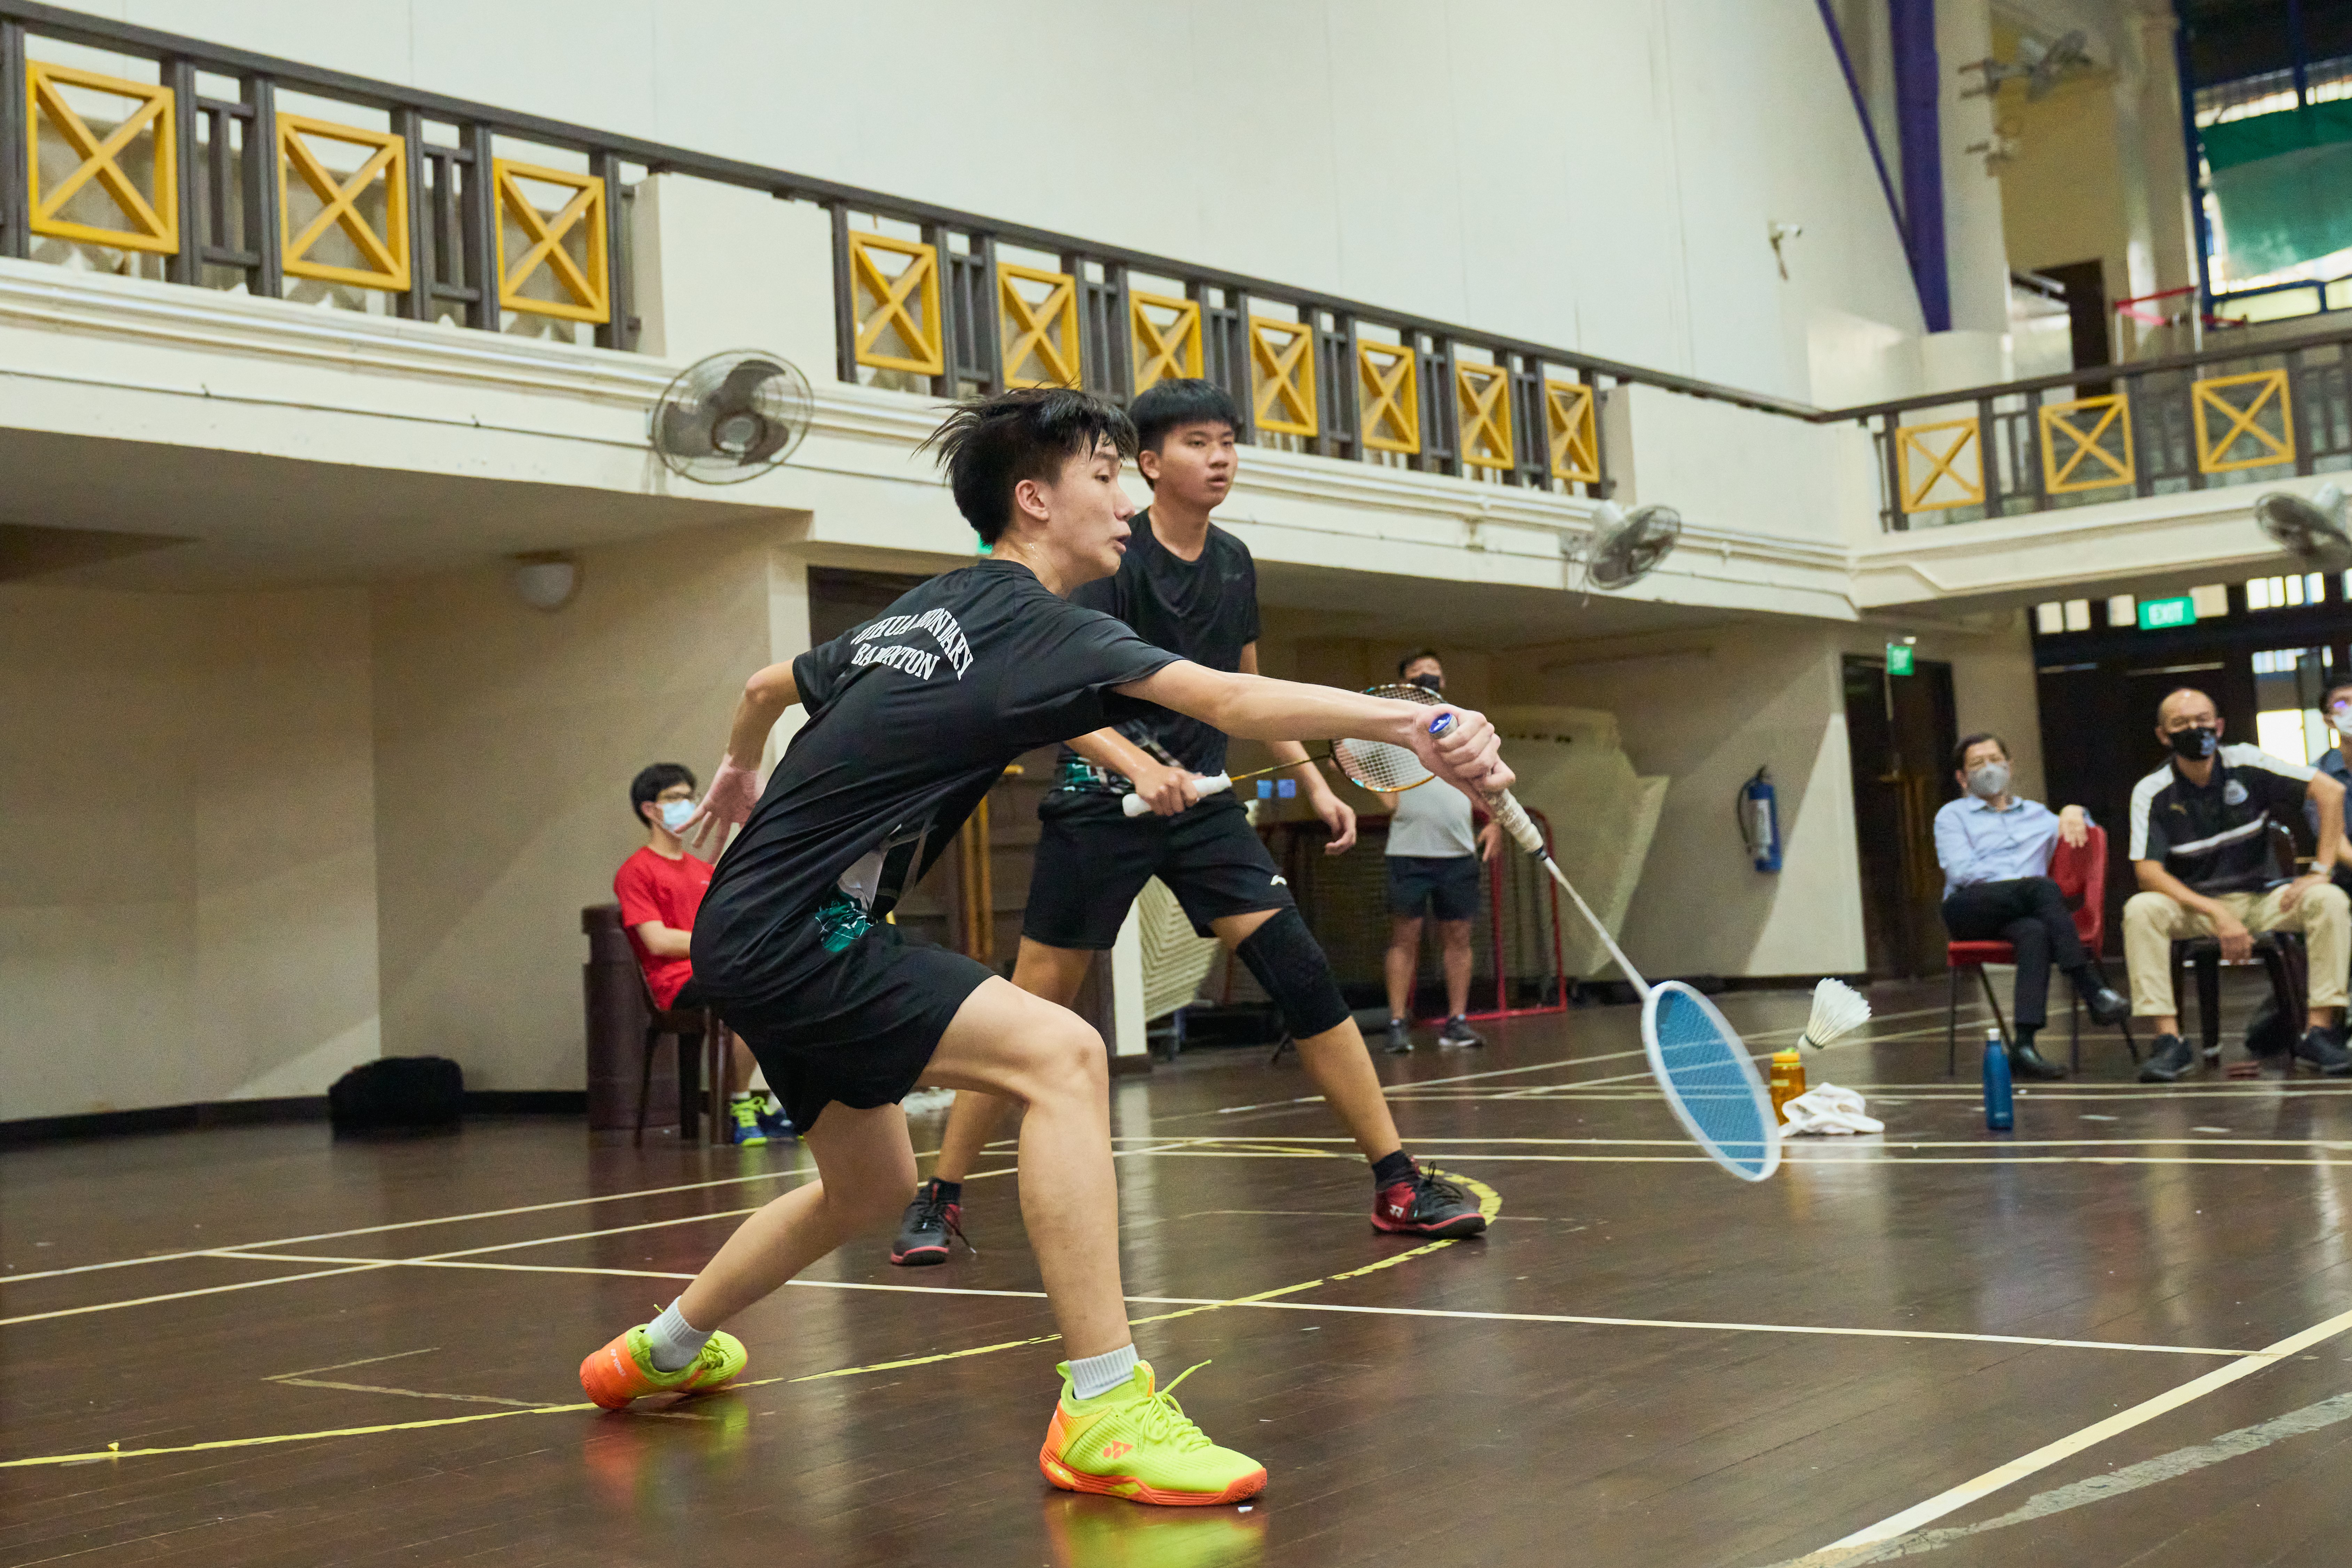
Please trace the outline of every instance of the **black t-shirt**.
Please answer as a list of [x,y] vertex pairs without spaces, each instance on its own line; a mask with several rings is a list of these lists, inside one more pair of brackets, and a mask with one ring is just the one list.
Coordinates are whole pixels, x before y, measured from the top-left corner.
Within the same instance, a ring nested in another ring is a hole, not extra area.
[[[1254,560],[1236,537],[1211,523],[1201,556],[1188,563],[1159,542],[1147,509],[1132,519],[1130,538],[1118,573],[1076,589],[1071,602],[1114,616],[1150,644],[1223,673],[1238,670],[1242,650],[1260,637]],[[1205,775],[1223,772],[1228,738],[1214,727],[1153,704],[1143,704],[1142,716],[1120,721],[1116,728],[1155,759]],[[1126,794],[1128,783],[1065,749],[1058,772],[1060,788]]]
[[2131,860],[2155,859],[2193,890],[2205,895],[2257,890],[2280,879],[2268,830],[2273,820],[2289,820],[2305,795],[2314,770],[2269,754],[2252,744],[2222,746],[2207,785],[2197,787],[2170,761],[2137,783],[2131,800]]
[[907,593],[886,612],[793,661],[793,678],[810,719],[791,742],[743,828],[719,860],[693,928],[694,972],[714,994],[753,996],[776,988],[778,970],[813,911],[836,890],[877,921],[926,870],[1007,765],[1023,752],[1156,708],[1111,691],[1178,661],[1109,616],[1055,597],[1025,565],[991,559],[933,579]]

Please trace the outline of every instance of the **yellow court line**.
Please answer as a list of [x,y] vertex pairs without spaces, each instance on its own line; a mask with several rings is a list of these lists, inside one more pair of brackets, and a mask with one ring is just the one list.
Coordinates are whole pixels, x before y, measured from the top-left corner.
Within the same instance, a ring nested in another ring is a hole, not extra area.
[[[73,1464],[117,1458],[206,1451],[439,1427],[528,1415],[566,1413],[595,1408],[592,1403],[580,1403],[487,1412],[460,1416],[297,1434],[285,1434],[124,1450],[117,1446],[102,1451],[0,1460],[0,1468]],[[1060,1338],[1055,1333],[962,1350],[799,1376],[740,1381],[729,1386],[739,1388],[819,1381],[938,1363],[1049,1342]],[[1234,1300],[1189,1306],[1181,1310],[1131,1321],[1135,1325],[1164,1321],[1311,1289],[1327,1281],[1321,1279]],[[1450,1239],[1441,1239],[1412,1249],[1371,1266],[1326,1277],[1330,1280],[1353,1279],[1455,1244]],[[1489,1186],[1459,1177],[1481,1199],[1481,1210],[1491,1219],[1500,1207],[1500,1198]]]

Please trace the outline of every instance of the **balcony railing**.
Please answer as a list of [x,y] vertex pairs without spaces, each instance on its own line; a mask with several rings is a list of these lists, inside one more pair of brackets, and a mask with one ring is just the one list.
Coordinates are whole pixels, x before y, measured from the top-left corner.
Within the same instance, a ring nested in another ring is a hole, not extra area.
[[2260,483],[2352,467],[2352,332],[2331,332],[1931,395],[1818,416],[1824,420],[1863,419],[1874,423],[1884,528],[1890,531],[2007,517],[2119,500]]
[[[832,214],[839,378],[942,395],[1043,383],[1076,384],[1124,401],[1167,374],[1208,375],[1231,390],[1260,444],[1593,497],[1609,491],[1596,414],[1602,391],[1630,382],[1802,419],[1818,416],[1802,405],[852,186],[400,87],[19,0],[0,0],[0,256],[49,259],[482,330],[548,332],[624,351],[636,346],[625,205],[635,180],[671,172],[824,205]],[[75,46],[152,66],[126,78],[74,62]]]

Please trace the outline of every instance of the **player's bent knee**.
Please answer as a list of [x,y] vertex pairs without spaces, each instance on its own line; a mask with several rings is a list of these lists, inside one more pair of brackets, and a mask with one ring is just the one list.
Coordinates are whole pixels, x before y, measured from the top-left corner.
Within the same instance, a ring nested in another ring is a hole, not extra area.
[[1286,1027],[1296,1038],[1305,1039],[1337,1027],[1351,1016],[1327,959],[1295,907],[1277,910],[1234,950],[1281,1012]]
[[2179,906],[2168,895],[2152,891],[2142,891],[2134,894],[2125,902],[2123,912],[2126,919],[2160,921],[2168,921]]

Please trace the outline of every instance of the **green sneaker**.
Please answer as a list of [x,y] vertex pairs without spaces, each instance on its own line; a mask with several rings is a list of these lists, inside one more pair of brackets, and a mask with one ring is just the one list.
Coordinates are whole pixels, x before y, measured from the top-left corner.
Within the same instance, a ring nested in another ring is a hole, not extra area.
[[749,1359],[741,1342],[723,1331],[714,1332],[694,1362],[674,1372],[663,1372],[653,1367],[646,1327],[633,1327],[583,1361],[581,1371],[582,1384],[593,1402],[606,1410],[621,1409],[635,1398],[661,1393],[704,1393],[719,1388],[740,1373]]
[[737,1095],[730,1099],[730,1110],[733,1124],[733,1143],[738,1147],[761,1146],[769,1141],[768,1130],[761,1123],[755,1100],[750,1095]]
[[1067,1363],[1058,1366],[1065,1386],[1039,1456],[1040,1468],[1052,1484],[1066,1490],[1103,1494],[1171,1507],[1234,1503],[1259,1494],[1266,1483],[1265,1467],[1239,1453],[1213,1445],[1173,1398],[1173,1388],[1206,1362],[1187,1370],[1163,1390],[1156,1391],[1150,1365],[1139,1362],[1128,1384],[1090,1399],[1079,1400],[1069,1388]]

